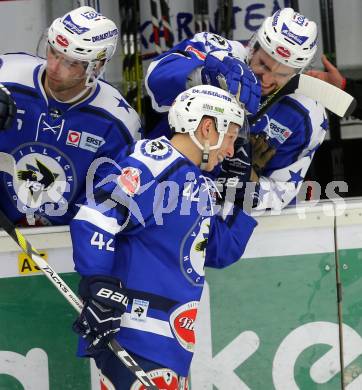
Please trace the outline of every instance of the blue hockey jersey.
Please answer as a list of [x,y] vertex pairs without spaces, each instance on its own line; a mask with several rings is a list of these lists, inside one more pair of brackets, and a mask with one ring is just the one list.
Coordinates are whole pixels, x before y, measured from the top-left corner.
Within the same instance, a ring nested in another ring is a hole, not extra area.
[[[270,109],[258,123],[251,127],[251,134],[265,133],[271,144],[277,151],[273,158],[268,162],[260,177],[259,205],[255,208],[262,210],[269,208],[274,209],[280,209],[294,201],[301,187],[315,152],[323,141],[328,127],[327,114],[321,105],[307,97],[299,94],[292,94],[283,98]],[[155,59],[149,66],[145,80],[147,91],[151,98],[153,108],[160,113],[166,113],[173,101],[180,92],[194,85],[201,84],[201,68],[208,52],[214,50],[226,50],[241,60],[245,60],[248,51],[240,42],[227,40],[215,34],[203,32],[181,42],[172,49]],[[167,119],[166,115],[150,135],[157,137],[163,134],[169,137],[169,130],[165,133],[167,126]]]
[[103,81],[99,81],[94,91],[82,101],[75,104],[62,103],[46,96],[42,83],[45,68],[43,60],[26,54],[8,54],[0,57],[0,82],[8,88],[17,105],[17,116],[11,129],[0,132],[0,151],[10,153],[15,159],[17,166],[16,178],[0,171],[0,188],[2,195],[0,199],[0,207],[13,222],[23,222],[24,216],[28,215],[28,223],[34,223],[34,217],[40,220],[39,224],[67,224],[75,212],[74,204],[83,197],[88,167],[93,160],[101,156],[114,157],[124,145],[131,143],[140,129],[140,121],[138,116],[115,88]]
[[[72,239],[75,268],[81,275],[109,275],[119,278],[129,294],[130,300],[127,311],[122,318],[121,330],[115,336],[122,346],[134,353],[172,369],[183,377],[188,374],[195,343],[194,326],[204,281],[204,266],[223,268],[237,261],[241,256],[256,224],[254,219],[238,209],[224,219],[217,213],[219,208],[215,204],[215,190],[212,180],[203,176],[199,168],[181,154],[164,138],[138,141],[131,150],[125,151],[126,155],[120,154],[116,164],[102,181],[95,186],[94,195],[81,208],[70,225]],[[79,354],[85,355],[85,341],[80,339]]]

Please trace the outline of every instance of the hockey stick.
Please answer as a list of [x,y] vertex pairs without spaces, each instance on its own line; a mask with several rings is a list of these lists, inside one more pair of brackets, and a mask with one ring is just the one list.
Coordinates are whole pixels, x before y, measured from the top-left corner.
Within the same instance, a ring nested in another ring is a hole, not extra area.
[[156,0],[150,0],[151,14],[152,26],[153,32],[154,44],[155,50],[157,54],[161,54],[162,52],[160,41],[159,22],[158,10],[158,6]]
[[[51,282],[73,307],[79,314],[83,308],[83,304],[77,296],[51,266],[41,257],[39,252],[35,249],[25,237],[0,209],[0,225],[19,246],[23,252],[27,254]],[[158,390],[157,386],[153,382],[144,371],[133,359],[123,347],[113,338],[107,345],[118,358],[137,378],[147,389]],[[16,170],[15,159],[9,154],[1,152],[0,155],[0,170],[1,170],[14,176]]]
[[167,48],[171,49],[173,47],[174,39],[171,26],[170,19],[170,12],[169,14],[170,8],[168,2],[165,0],[160,0],[161,16],[163,28],[164,37]]
[[249,123],[253,124],[262,117],[269,108],[283,97],[289,94],[296,93],[304,95],[318,102],[330,111],[341,117],[350,115],[354,110],[356,106],[356,101],[352,96],[335,86],[319,79],[303,74],[297,74],[288,81],[284,86],[280,88],[267,98],[261,105],[256,115],[250,118]]

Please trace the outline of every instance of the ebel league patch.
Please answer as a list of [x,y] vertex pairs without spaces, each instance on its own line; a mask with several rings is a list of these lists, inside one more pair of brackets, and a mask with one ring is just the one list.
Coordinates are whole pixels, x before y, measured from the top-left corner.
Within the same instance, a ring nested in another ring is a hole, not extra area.
[[176,338],[182,347],[186,350],[190,352],[194,352],[195,342],[195,335],[194,331],[199,301],[191,301],[176,309],[170,316],[170,324],[174,334]]
[[121,188],[126,194],[130,196],[134,196],[138,191],[140,188],[140,178],[141,172],[139,169],[132,167],[127,167],[123,169],[122,169],[121,173],[118,177],[117,179],[118,183]]

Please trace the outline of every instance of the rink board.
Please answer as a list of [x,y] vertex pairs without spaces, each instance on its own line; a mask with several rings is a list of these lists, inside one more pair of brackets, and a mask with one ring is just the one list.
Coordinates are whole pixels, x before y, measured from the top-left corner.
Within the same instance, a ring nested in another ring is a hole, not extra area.
[[[343,288],[342,313],[343,328],[344,378],[347,390],[362,389],[362,339],[362,306],[361,302],[362,254],[362,205],[353,201],[341,215],[335,218],[331,209],[314,208],[307,211],[289,211],[280,216],[258,216],[259,225],[248,247],[243,260],[224,270],[207,270],[207,282],[199,315],[197,333],[197,348],[191,371],[192,388],[199,390],[230,390],[249,389],[254,390],[341,389],[340,341],[338,316],[334,227],[337,222],[338,255],[340,276]],[[88,360],[75,358],[76,338],[70,329],[76,314],[44,276],[36,274],[32,265],[27,263],[11,241],[1,232],[0,237],[0,292],[0,390],[36,389],[41,390],[99,390],[96,372],[92,370]],[[72,271],[71,246],[67,227],[32,229],[28,238],[38,248],[44,251],[52,265],[75,291],[79,277]]]

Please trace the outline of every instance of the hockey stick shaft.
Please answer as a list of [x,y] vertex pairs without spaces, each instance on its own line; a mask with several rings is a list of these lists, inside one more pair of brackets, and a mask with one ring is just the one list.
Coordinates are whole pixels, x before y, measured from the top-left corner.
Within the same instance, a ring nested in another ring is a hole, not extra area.
[[[19,246],[34,262],[50,281],[79,314],[84,306],[83,305],[79,298],[49,264],[41,257],[39,253],[30,243],[1,210],[0,211],[0,225]],[[118,358],[137,378],[147,389],[157,390],[158,389],[152,381],[143,370],[128,353],[114,338],[107,345]]]
[[344,91],[328,83],[313,77],[303,74],[298,74],[293,77],[282,87],[277,90],[262,103],[256,115],[249,120],[249,124],[254,124],[259,119],[269,110],[271,106],[287,95],[294,93],[299,93],[316,101],[325,107],[325,108],[341,117],[349,115],[355,109],[356,103],[355,99],[350,95]]
[[169,14],[170,9],[168,4],[166,0],[160,0],[161,16],[163,28],[164,37],[167,48],[171,49],[173,46],[174,40],[171,27],[170,16],[170,12]]
[[151,14],[152,26],[153,32],[154,44],[155,50],[157,54],[161,54],[162,53],[160,41],[159,23],[158,8],[157,1],[155,0],[150,0]]

